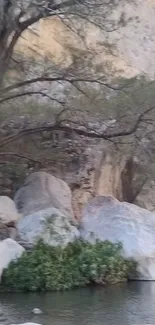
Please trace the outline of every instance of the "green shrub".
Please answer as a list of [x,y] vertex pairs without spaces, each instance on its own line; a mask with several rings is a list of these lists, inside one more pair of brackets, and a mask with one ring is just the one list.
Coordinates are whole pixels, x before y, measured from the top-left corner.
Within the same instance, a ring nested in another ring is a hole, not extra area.
[[66,248],[56,247],[51,247],[44,244],[40,241],[30,252],[25,252],[19,260],[10,264],[9,268],[4,271],[1,283],[1,290],[18,291],[50,291],[70,289],[76,287],[85,286],[92,283],[115,283],[127,280],[130,271],[136,268],[136,264],[132,261],[128,261],[121,256],[121,252],[122,248],[121,244],[113,244],[107,241],[103,242],[98,241],[95,245],[80,240],[69,244]]

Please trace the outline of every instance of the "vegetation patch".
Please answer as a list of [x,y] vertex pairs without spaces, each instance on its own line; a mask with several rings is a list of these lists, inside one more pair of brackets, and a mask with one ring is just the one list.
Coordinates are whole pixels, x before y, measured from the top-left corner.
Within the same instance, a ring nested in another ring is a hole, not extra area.
[[88,285],[93,283],[102,284],[110,283],[113,284],[127,280],[130,273],[136,270],[136,263],[133,261],[124,259],[121,255],[122,247],[121,243],[113,244],[108,241],[101,242],[97,240],[96,244],[91,244],[82,240],[78,240],[73,243],[68,244],[65,248],[57,247],[51,247],[45,244],[41,241],[38,242],[32,251],[25,252],[17,262],[12,262],[7,270],[5,270],[2,276],[0,290],[3,291],[52,291],[65,290]]

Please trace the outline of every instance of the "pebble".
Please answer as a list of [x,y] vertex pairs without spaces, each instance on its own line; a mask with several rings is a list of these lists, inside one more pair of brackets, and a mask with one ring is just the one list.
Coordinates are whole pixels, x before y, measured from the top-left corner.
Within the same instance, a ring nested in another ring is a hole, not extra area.
[[33,314],[35,315],[39,315],[43,313],[41,309],[37,308],[34,308],[32,311]]

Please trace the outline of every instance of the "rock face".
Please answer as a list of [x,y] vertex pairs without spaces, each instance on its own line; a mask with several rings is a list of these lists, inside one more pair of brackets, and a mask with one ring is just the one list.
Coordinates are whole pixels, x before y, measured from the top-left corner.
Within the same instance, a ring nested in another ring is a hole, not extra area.
[[23,247],[13,240],[9,238],[7,239],[6,239],[1,242],[0,243],[0,277],[1,277],[3,270],[8,267],[9,263],[17,259],[22,255],[25,250]]
[[112,197],[104,197],[98,196],[90,201],[90,202],[83,211],[83,218],[81,224],[81,237],[92,242],[96,239],[103,240],[108,240],[114,242],[122,242],[125,257],[135,259],[138,263],[138,274],[133,277],[143,280],[155,280],[155,214],[152,213],[135,205],[124,202],[120,202]]
[[155,181],[153,180],[148,180],[144,185],[141,191],[137,197],[136,196],[135,204],[136,204],[150,211],[155,212]]
[[[104,66],[108,65],[108,69],[113,71],[118,74],[127,77],[132,77],[138,74],[145,74],[154,79],[155,71],[154,65],[155,39],[154,31],[155,25],[154,17],[155,11],[155,4],[154,0],[135,0],[131,1],[122,0],[114,2],[114,9],[111,1],[108,3],[111,10],[108,18],[113,20],[115,25],[119,27],[110,32],[103,31],[90,24],[90,27],[86,29],[85,42],[87,48],[97,48],[95,53],[99,52],[97,59]],[[30,29],[24,33],[24,37],[21,37],[18,42],[17,50],[29,55],[34,55],[36,46],[39,54],[46,57],[51,55],[58,64],[64,62],[64,56],[66,65],[72,64],[72,56],[67,45],[72,45],[72,47],[78,50],[82,47],[82,38],[76,37],[76,33],[71,33],[59,19],[45,19],[34,25],[34,32]],[[107,51],[106,43],[107,44],[111,45],[110,51]],[[121,24],[117,23],[121,20]],[[30,46],[31,44],[31,54],[30,51]]]
[[74,241],[79,236],[79,232],[76,227],[71,224],[66,216],[56,208],[46,208],[48,209],[41,210],[33,213],[33,214],[26,216],[22,219],[21,219],[17,225],[17,229],[21,243],[27,246],[33,246],[38,239],[42,239],[46,244],[54,246],[60,245],[64,246],[70,242]]
[[5,196],[0,196],[0,222],[4,224],[7,224],[16,222],[20,217],[20,216],[16,208],[16,206],[15,204],[9,197]]
[[26,178],[25,182],[23,187],[18,190],[15,196],[14,200],[16,204],[19,211],[24,215],[28,215],[40,210],[45,209],[51,207],[56,208],[60,210],[69,217],[72,218],[73,214],[71,203],[71,192],[69,187],[64,181],[53,176],[45,172],[35,172]]

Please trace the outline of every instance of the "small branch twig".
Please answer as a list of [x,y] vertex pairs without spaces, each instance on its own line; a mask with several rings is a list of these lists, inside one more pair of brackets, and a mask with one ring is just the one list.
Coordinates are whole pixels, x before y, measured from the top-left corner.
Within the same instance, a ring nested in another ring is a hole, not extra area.
[[0,104],[1,104],[7,101],[18,98],[26,96],[41,95],[43,97],[45,97],[53,101],[55,101],[59,103],[61,105],[65,104],[64,103],[56,98],[53,97],[41,91],[26,91],[28,92],[24,92],[11,95],[7,97],[5,97],[1,99],[0,100]]
[[27,160],[31,161],[35,163],[42,163],[40,161],[27,156],[12,152],[0,152],[0,156],[13,156],[21,158]]

